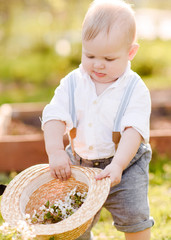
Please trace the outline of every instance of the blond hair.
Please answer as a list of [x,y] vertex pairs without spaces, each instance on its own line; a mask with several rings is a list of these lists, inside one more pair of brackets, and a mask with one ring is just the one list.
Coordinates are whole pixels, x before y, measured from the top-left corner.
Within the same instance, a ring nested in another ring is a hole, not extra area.
[[121,0],[94,0],[87,12],[84,19],[82,27],[82,39],[85,40],[90,40],[95,38],[100,32],[105,32],[103,33],[109,34],[112,28],[115,27],[119,29],[119,31],[123,32],[124,39],[125,38],[129,44],[132,44],[135,39],[136,33],[136,25],[135,21],[134,12],[130,5]]

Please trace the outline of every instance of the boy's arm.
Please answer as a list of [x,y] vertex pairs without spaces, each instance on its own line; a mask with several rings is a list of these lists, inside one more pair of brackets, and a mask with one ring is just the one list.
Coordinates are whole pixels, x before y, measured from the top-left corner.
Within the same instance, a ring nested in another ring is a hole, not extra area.
[[44,124],[44,132],[45,146],[47,154],[48,154],[50,171],[53,177],[58,178],[61,180],[65,180],[69,178],[71,174],[71,172],[70,168],[71,162],[69,157],[65,151],[64,149],[63,138],[64,133],[66,127],[64,122],[56,120],[52,120],[47,122]]
[[97,176],[96,177],[97,180],[106,177],[110,177],[111,179],[111,185],[113,186],[119,183],[121,180],[123,170],[127,167],[130,161],[132,160],[136,153],[137,152],[142,140],[142,137],[138,131],[131,127],[127,127],[123,133],[119,143],[118,148],[113,159],[111,163]]

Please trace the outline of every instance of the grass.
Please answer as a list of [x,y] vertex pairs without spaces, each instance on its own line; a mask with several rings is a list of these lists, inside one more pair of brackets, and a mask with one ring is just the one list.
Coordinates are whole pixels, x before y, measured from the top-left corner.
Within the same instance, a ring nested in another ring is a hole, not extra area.
[[133,70],[137,72],[142,78],[146,84],[149,89],[152,89],[171,88],[171,79],[170,75],[171,69],[170,65],[171,59],[171,41],[162,41],[158,39],[153,41],[142,40],[138,42],[140,46],[137,54],[132,62],[132,66]]
[[[149,198],[151,213],[155,221],[155,224],[152,229],[152,235],[151,240],[171,240],[171,233],[170,229],[171,223],[171,203],[170,205],[171,197],[171,161],[169,157],[165,156],[160,156],[153,152],[153,157],[150,166],[150,173]],[[98,223],[94,226],[93,231],[96,240],[106,240],[115,239],[117,240],[124,239],[124,234],[116,230],[112,225],[112,219],[110,214],[107,210],[103,209],[100,216]],[[5,174],[0,174],[0,181],[4,183],[8,183],[17,173],[12,173],[8,176]],[[3,222],[2,217],[0,214],[0,224]]]

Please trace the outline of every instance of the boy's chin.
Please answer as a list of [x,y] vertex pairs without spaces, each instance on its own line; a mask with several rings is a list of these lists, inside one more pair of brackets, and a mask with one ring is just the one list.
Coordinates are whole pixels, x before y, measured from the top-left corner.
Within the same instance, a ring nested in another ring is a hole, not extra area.
[[93,82],[95,82],[101,84],[111,84],[117,80],[116,78],[116,80],[114,79],[115,80],[111,79],[108,79],[104,77],[102,77],[90,76]]

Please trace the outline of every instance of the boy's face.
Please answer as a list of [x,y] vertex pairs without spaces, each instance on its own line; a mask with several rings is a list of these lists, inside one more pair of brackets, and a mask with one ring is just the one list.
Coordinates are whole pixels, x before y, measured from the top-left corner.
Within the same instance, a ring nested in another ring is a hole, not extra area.
[[93,81],[101,83],[111,83],[118,79],[124,72],[128,63],[129,57],[129,50],[127,45],[122,36],[119,36],[122,34],[116,33],[120,31],[111,31],[113,32],[108,35],[103,34],[105,33],[99,33],[94,39],[90,40],[83,40],[82,45],[82,65],[84,69],[90,76]]

